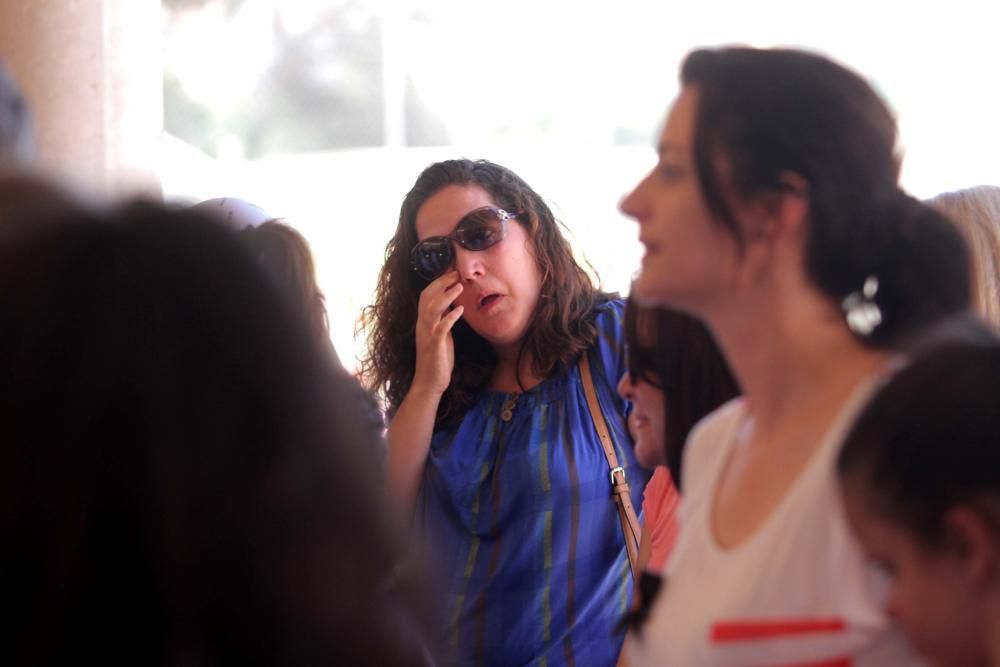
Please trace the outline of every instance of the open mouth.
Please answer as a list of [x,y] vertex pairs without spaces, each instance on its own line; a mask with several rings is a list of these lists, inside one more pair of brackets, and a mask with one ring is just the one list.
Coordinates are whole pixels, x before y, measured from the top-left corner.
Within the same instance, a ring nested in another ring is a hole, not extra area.
[[479,308],[487,308],[493,304],[501,298],[501,294],[488,294],[480,299],[479,304]]

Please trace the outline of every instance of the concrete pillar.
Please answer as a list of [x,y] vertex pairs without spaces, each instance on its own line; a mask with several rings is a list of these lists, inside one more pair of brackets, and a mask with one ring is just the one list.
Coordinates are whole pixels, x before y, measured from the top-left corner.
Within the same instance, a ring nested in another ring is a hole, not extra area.
[[162,70],[160,62],[160,0],[0,0],[0,56],[28,98],[35,120],[40,164],[83,186],[111,196],[138,193],[159,196],[160,188],[156,173],[159,137],[162,131]]

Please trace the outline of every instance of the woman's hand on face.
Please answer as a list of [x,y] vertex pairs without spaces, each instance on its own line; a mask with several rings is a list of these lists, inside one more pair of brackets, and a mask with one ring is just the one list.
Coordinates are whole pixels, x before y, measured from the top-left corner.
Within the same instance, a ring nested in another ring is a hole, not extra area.
[[454,302],[462,292],[463,287],[455,270],[450,270],[429,284],[420,295],[415,335],[416,343],[416,368],[411,388],[438,396],[442,395],[449,385],[454,363],[454,342],[451,330],[465,310],[461,305],[455,306]]

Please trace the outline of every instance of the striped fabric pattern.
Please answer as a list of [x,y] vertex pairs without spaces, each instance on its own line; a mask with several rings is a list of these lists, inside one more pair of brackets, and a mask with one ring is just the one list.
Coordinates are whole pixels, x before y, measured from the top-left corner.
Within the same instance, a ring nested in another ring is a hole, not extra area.
[[[501,419],[502,406],[513,394],[484,391],[456,429],[434,434],[422,486],[419,513],[421,530],[431,562],[438,567],[446,636],[454,665],[544,665],[613,666],[624,637],[614,634],[614,626],[630,605],[631,583],[626,553],[610,488],[607,463],[589,412],[576,366],[518,396],[509,423]],[[626,468],[635,505],[639,507],[646,476],[635,463],[625,421],[627,403],[614,392],[624,368],[622,321],[623,302],[615,300],[602,305],[596,319],[601,333],[597,345],[589,351],[595,385],[621,464]]]

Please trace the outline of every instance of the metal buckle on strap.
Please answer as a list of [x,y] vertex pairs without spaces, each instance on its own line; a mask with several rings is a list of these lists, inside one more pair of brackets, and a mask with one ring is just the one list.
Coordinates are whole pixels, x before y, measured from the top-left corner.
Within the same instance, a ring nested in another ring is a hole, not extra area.
[[619,466],[610,470],[610,479],[613,486],[617,484],[615,477],[615,473],[621,473],[622,481],[620,482],[625,483],[626,479],[625,471],[623,467]]

